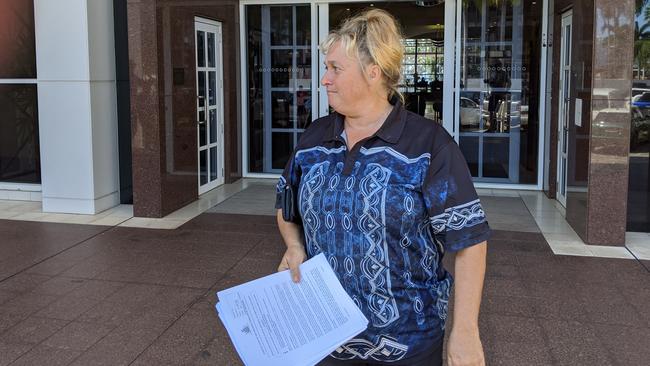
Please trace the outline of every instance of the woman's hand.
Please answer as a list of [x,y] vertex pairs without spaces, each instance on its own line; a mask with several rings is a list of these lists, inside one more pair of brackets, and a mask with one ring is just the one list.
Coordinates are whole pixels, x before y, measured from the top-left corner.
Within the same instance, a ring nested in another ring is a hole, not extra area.
[[487,242],[483,242],[462,250],[456,254],[455,263],[455,270],[456,278],[452,327],[447,348],[447,366],[484,366],[485,362],[483,349],[479,335],[479,311],[486,264]]
[[478,328],[472,329],[456,329],[452,328],[447,346],[447,366],[485,366],[485,361],[483,349],[479,334]]
[[287,249],[284,255],[278,268],[278,272],[289,269],[293,280],[297,284],[300,280],[300,276],[299,265],[305,261],[306,257],[306,253],[304,247],[301,245],[295,244],[297,245],[288,245]]

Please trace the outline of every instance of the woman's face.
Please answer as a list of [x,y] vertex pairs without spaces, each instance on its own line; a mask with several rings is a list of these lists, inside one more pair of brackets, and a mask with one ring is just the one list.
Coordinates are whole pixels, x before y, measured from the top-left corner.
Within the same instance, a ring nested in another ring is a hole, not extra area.
[[326,56],[325,62],[326,72],[321,80],[321,84],[326,87],[329,105],[341,114],[348,116],[355,115],[363,106],[367,105],[372,98],[382,98],[386,98],[384,89],[381,80],[381,73],[378,66],[374,65],[368,66],[365,71],[366,75],[365,77],[358,60],[347,56],[343,48],[338,41],[331,47]]

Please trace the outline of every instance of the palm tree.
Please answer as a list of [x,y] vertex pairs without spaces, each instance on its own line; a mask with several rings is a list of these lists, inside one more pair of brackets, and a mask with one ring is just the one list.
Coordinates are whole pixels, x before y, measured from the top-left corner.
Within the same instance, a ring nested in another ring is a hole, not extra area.
[[634,53],[634,62],[635,66],[639,71],[646,68],[650,67],[650,5],[650,0],[636,0],[635,19]]

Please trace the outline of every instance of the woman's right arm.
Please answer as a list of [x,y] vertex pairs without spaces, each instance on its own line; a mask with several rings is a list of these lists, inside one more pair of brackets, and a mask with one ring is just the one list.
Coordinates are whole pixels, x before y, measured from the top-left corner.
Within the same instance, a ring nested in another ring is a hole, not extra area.
[[282,237],[287,247],[286,251],[277,270],[281,271],[289,269],[293,280],[296,283],[300,281],[299,265],[306,260],[306,253],[304,247],[304,237],[302,231],[302,227],[294,223],[285,221],[282,216],[282,209],[277,209],[277,222]]

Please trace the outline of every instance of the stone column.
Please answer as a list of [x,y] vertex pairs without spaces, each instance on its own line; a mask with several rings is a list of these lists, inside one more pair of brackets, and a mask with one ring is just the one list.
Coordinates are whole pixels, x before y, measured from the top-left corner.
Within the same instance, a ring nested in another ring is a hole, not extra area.
[[635,2],[631,0],[595,0],[593,57],[591,119],[591,130],[589,156],[586,240],[587,244],[604,245],[624,245],[626,228],[628,180],[630,129],[631,117],[630,113],[632,72],[635,22],[634,21]]
[[34,0],[35,16],[39,122],[42,174],[42,195],[43,211],[94,214],[119,204],[119,184],[114,45],[113,12],[113,0]]

